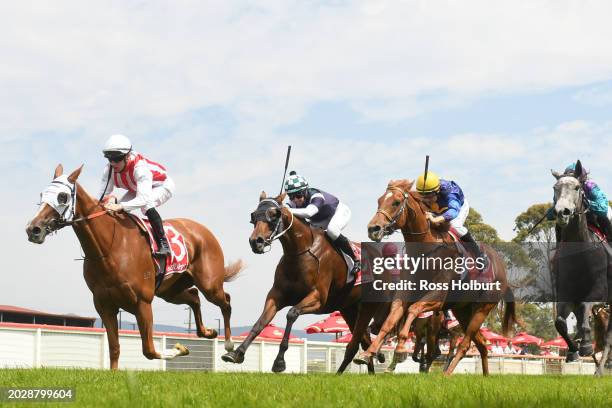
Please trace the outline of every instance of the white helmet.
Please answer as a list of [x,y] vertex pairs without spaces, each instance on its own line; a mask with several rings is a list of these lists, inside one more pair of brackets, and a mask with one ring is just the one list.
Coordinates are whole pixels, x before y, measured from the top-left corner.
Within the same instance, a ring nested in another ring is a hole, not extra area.
[[103,151],[106,157],[110,153],[120,154],[124,155],[130,152],[132,148],[132,145],[130,141],[126,136],[120,134],[116,134],[109,137],[104,146]]

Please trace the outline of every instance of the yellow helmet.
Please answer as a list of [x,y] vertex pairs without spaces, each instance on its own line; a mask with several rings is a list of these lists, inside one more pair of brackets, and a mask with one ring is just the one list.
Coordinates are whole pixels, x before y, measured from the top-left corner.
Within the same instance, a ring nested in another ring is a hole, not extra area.
[[416,186],[417,191],[421,193],[431,193],[439,191],[440,187],[440,178],[436,174],[432,172],[428,172],[425,180],[424,174],[419,176],[417,179]]

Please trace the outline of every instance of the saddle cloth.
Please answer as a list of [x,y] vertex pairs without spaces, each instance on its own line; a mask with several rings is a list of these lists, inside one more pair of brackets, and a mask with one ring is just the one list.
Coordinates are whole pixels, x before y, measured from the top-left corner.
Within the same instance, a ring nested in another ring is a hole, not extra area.
[[[185,272],[189,264],[188,250],[183,235],[177,230],[170,223],[164,222],[164,231],[172,253],[166,257],[165,264],[165,269],[163,273],[164,277],[172,274]],[[148,221],[132,214],[130,216],[142,230],[146,232],[148,238],[150,249],[153,254],[157,250],[157,244],[153,238],[152,227]],[[159,261],[157,257],[153,257],[158,272],[160,268]]]
[[[487,267],[484,271],[480,272],[478,270],[475,266],[462,274],[461,280],[467,279],[484,283],[491,283],[495,281],[495,275],[490,258]],[[449,230],[449,232],[462,256],[466,258],[475,258],[467,249],[464,245],[455,229],[451,227]],[[480,245],[481,251],[483,251],[481,243]]]

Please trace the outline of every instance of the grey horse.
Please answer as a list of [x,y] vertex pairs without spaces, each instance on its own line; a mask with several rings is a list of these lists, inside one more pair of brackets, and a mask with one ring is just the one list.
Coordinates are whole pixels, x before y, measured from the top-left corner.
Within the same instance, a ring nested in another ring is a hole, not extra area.
[[[553,210],[556,217],[557,249],[553,266],[553,275],[555,279],[556,311],[557,317],[554,326],[569,346],[567,361],[575,361],[581,356],[591,356],[593,351],[589,318],[594,302],[609,301],[610,297],[608,288],[612,271],[611,263],[612,255],[609,245],[589,229],[587,222],[588,215],[588,205],[582,186],[586,175],[579,160],[573,174],[560,174],[556,171],[551,172],[557,181],[554,187],[556,202]],[[580,347],[568,334],[566,319],[572,312],[576,316],[578,332],[576,337],[580,339]],[[609,349],[612,335],[608,329],[606,350]]]

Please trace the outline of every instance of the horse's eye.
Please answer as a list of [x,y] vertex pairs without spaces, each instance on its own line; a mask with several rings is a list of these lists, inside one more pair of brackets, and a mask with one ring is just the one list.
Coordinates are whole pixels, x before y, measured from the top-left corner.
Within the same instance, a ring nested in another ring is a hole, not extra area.
[[250,218],[250,223],[254,225],[256,224],[255,214],[253,213],[251,213]]
[[64,192],[60,192],[57,197],[58,203],[64,205],[67,203],[68,199],[68,194]]
[[400,205],[400,201],[399,200],[395,200],[392,205],[396,207]]
[[578,191],[580,188],[580,186],[576,186],[575,189],[575,191]]

